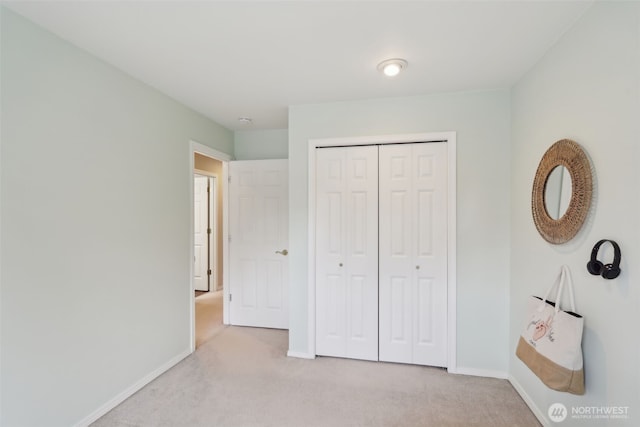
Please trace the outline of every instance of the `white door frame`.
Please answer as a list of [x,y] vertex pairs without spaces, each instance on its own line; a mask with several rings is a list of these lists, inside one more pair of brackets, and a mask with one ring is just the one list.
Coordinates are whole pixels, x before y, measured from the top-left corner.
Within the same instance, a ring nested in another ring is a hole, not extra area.
[[[229,256],[228,237],[229,233],[228,228],[228,162],[232,159],[230,155],[191,140],[189,144],[189,201],[190,223],[189,276],[189,285],[188,289],[189,293],[190,333],[190,350],[192,354],[195,350],[195,295],[193,279],[194,275],[193,259],[194,257],[194,181],[193,177],[195,172],[195,152],[222,162],[222,190],[223,216],[222,220],[223,258],[223,285],[228,282],[228,262]],[[224,285],[223,300],[223,323],[228,325],[228,295],[229,287]]]
[[314,358],[316,353],[316,301],[315,278],[315,251],[316,239],[315,235],[316,185],[316,147],[349,146],[379,144],[429,142],[443,141],[447,143],[448,167],[448,200],[447,204],[448,214],[448,234],[447,243],[448,247],[447,286],[447,350],[448,372],[457,373],[456,321],[457,317],[456,280],[456,165],[456,132],[438,132],[432,133],[402,134],[355,137],[310,139],[308,143],[308,277],[308,358]]

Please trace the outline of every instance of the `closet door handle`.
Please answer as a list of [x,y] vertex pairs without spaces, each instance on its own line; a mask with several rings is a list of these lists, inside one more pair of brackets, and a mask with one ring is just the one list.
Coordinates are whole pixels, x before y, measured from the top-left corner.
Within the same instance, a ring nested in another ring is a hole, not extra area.
[[281,250],[283,251],[275,251],[276,254],[280,254],[284,256],[287,256],[288,254],[288,250],[286,249]]

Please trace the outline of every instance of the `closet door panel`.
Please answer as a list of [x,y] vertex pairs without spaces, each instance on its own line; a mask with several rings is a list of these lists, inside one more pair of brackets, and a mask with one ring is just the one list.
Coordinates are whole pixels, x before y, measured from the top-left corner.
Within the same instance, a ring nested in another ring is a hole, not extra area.
[[413,321],[411,306],[413,299],[413,274],[412,265],[413,259],[411,214],[412,206],[411,184],[412,154],[410,145],[379,146],[379,159],[380,237],[379,246],[380,268],[380,283],[379,320],[380,338],[379,359],[385,361],[412,363]]
[[411,194],[406,188],[410,178],[409,173],[410,160],[408,154],[402,153],[402,158],[394,157],[391,172],[387,180],[380,180],[381,201],[388,197],[389,203],[381,202],[380,227],[381,238],[379,248],[380,259],[385,261],[381,264],[379,289],[381,293],[387,294],[390,298],[381,299],[379,307],[380,349],[380,360],[411,363],[412,325],[412,312],[406,308],[411,305],[413,298],[411,262],[412,258],[411,235]]
[[345,267],[349,276],[348,301],[349,309],[347,325],[347,350],[346,357],[369,360],[378,360],[378,191],[378,154],[375,146],[345,148],[347,156],[346,167],[348,203],[345,216],[348,227],[346,231],[347,251],[345,258]]
[[346,354],[346,317],[347,313],[346,300],[346,278],[345,269],[341,268],[346,246],[344,239],[345,227],[344,221],[345,201],[345,168],[346,154],[336,150],[318,150],[317,158],[316,247],[316,314],[317,354],[325,355]]
[[[377,230],[378,215],[377,182],[377,147],[344,147],[319,149],[316,156],[316,309],[317,313],[316,328],[316,353],[322,355],[377,360],[378,335],[377,310],[378,303]],[[327,294],[328,285],[327,274],[341,278],[332,282],[339,287]],[[330,327],[325,318],[327,313],[335,314]]]
[[414,211],[415,265],[421,267],[415,271],[416,296],[414,303],[413,363],[434,366],[447,366],[447,163],[447,152],[446,143],[427,143],[425,144],[412,144],[414,168],[413,191],[415,203]]
[[[447,252],[446,143],[419,143],[415,144],[389,145],[380,147],[380,299],[379,307],[380,335],[380,360],[440,366],[446,366],[447,330],[446,304],[447,298],[446,256]],[[404,298],[396,296],[400,277],[405,285]],[[402,324],[402,334],[398,331]],[[400,324],[398,319],[404,319]]]

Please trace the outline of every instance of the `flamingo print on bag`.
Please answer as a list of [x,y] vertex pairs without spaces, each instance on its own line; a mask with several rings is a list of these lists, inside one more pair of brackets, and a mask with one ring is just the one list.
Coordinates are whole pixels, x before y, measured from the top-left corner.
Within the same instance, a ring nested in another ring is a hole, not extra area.
[[545,336],[548,332],[550,328],[551,316],[549,316],[546,321],[540,320],[538,320],[535,324],[535,330],[532,336],[533,340],[536,341]]

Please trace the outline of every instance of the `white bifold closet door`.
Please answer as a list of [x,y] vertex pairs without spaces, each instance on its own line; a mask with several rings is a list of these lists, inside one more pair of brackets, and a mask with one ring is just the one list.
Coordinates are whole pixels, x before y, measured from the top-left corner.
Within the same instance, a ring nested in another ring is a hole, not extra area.
[[379,183],[380,209],[379,213],[380,229],[379,253],[380,257],[379,346],[379,360],[435,366],[447,366],[447,143],[428,143],[385,145],[379,147],[380,160]]
[[316,354],[321,355],[438,366],[447,366],[447,144],[443,142],[324,148],[317,149],[316,156]]
[[316,162],[316,354],[321,355],[373,360],[378,359],[378,160],[376,145],[360,147],[317,148]]

